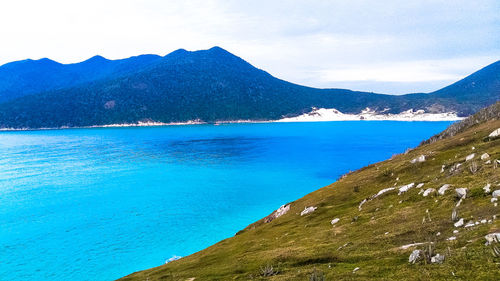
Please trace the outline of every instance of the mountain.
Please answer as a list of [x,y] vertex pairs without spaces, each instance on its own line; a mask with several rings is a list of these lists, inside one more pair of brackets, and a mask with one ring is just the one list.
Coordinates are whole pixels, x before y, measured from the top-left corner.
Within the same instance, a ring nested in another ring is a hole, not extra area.
[[232,237],[194,254],[155,268],[134,273],[121,279],[125,281],[144,280],[404,280],[497,280],[500,257],[500,209],[494,196],[500,197],[500,137],[489,136],[496,130],[500,130],[500,102],[454,125],[453,134],[448,134],[385,161],[373,164],[343,176],[334,183],[309,194],[302,198],[286,204],[266,217],[252,224]]
[[[218,47],[207,50],[191,52],[181,49],[162,57],[151,56],[131,58],[120,61],[109,61],[99,57],[74,65],[63,65],[50,61],[37,62],[43,66],[43,71],[32,68],[46,76],[24,75],[19,81],[13,78],[0,78],[6,86],[9,82],[18,86],[3,88],[10,91],[8,100],[0,104],[0,128],[12,128],[71,127],[127,123],[137,123],[143,121],[152,121],[165,123],[197,120],[208,122],[239,120],[274,120],[310,112],[314,108],[334,108],[346,113],[358,113],[367,107],[387,113],[398,113],[411,109],[425,109],[428,113],[454,111],[463,117],[475,112],[479,106],[486,106],[499,97],[499,92],[480,91],[473,97],[455,96],[454,92],[465,87],[460,84],[444,92],[395,96],[353,91],[341,89],[317,89],[298,85],[275,78],[268,73],[254,67],[242,59]],[[489,89],[498,83],[498,72],[488,70],[486,76],[480,71],[474,75],[481,78],[481,88]],[[18,67],[18,72],[28,73],[26,68]],[[13,67],[8,64],[1,68]],[[68,70],[59,71],[61,67]],[[34,93],[42,88],[42,92]]]
[[20,97],[31,94],[71,87],[84,83],[90,82],[105,78],[110,78],[139,70],[162,57],[155,55],[143,55],[120,60],[108,60],[100,56],[95,56],[83,62],[72,64],[62,64],[46,58],[38,60],[25,60],[10,63],[0,66],[0,102],[11,100]]

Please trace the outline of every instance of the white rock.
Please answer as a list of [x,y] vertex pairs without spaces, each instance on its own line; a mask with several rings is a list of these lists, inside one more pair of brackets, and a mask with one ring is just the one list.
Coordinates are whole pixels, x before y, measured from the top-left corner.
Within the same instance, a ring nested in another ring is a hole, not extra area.
[[439,232],[435,234],[437,235],[435,236],[440,236],[442,234]]
[[491,160],[488,160],[484,163],[487,164],[491,164]]
[[439,188],[438,193],[438,194],[443,195],[444,195],[445,192],[448,188],[449,190],[450,185],[448,184],[444,184],[443,186]]
[[422,195],[425,197],[426,197],[430,194],[436,191],[435,190],[434,188],[429,188],[425,190]]
[[451,241],[456,240],[456,237],[454,236],[450,237],[446,240]]
[[419,157],[415,158],[410,161],[413,164],[419,162],[424,162],[426,160],[425,155],[420,155]]
[[469,161],[473,159],[475,157],[475,153],[473,153],[469,155],[467,157],[466,155],[465,161]]
[[460,220],[455,223],[454,224],[455,227],[460,227],[464,225],[464,221],[462,217]]
[[437,254],[431,258],[431,263],[439,263],[439,264],[444,262],[445,258],[443,255]]
[[486,241],[487,241],[485,245],[491,245],[493,243],[500,243],[500,232],[496,232],[498,233],[491,233],[486,235],[485,237]]
[[362,210],[362,206],[367,202],[367,199],[365,199],[361,201],[358,207],[358,210],[361,211]]
[[422,188],[424,185],[424,183],[420,183],[415,187],[418,188]]
[[310,206],[312,207],[307,207],[302,211],[300,215],[302,216],[313,212],[318,208],[316,207]]
[[353,273],[354,273],[360,269],[361,268],[358,267],[354,268]]
[[472,150],[475,150],[475,148],[476,147],[472,146]]
[[381,190],[376,194],[371,197],[371,199],[374,199],[385,193],[396,189],[393,187],[389,187],[391,188],[386,188]]
[[489,134],[490,139],[491,138],[494,138],[500,136],[500,128],[499,128],[495,130]]
[[389,233],[390,232],[385,232],[384,235],[388,235]]
[[466,198],[467,190],[466,188],[458,188],[454,190],[456,191],[456,193],[459,198]]
[[458,230],[454,230],[453,233],[454,234],[456,234],[460,232]]
[[488,222],[486,221],[488,220],[484,219],[479,222],[482,224],[484,224]]
[[409,263],[414,264],[419,261],[422,257],[423,255],[421,250],[415,250],[410,254],[409,259]]
[[399,191],[398,195],[402,194],[402,193],[406,192],[410,189],[415,185],[415,183],[412,183],[399,187]]
[[498,201],[498,198],[494,197],[496,198],[491,198],[490,202],[491,200],[491,203],[493,203]]
[[483,188],[483,189],[486,194],[489,194],[491,191],[490,186],[491,188],[491,184],[487,183],[489,184],[486,184]]
[[336,218],[332,220],[331,223],[333,225],[337,223],[340,219],[338,218]]
[[475,223],[471,221],[472,222],[469,222],[463,227],[468,228],[475,226],[476,224]]
[[495,190],[494,192],[493,190],[492,197],[496,197],[494,198],[499,197],[500,197],[500,190]]
[[490,157],[488,153],[485,153],[481,155],[481,160],[485,160],[489,158]]
[[440,173],[441,172],[442,174],[445,170],[445,165],[442,165]]
[[183,257],[175,255],[165,261],[165,265],[166,264],[179,259]]

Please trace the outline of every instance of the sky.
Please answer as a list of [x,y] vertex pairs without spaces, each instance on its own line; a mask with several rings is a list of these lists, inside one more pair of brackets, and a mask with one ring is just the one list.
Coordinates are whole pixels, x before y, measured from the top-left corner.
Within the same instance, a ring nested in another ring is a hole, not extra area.
[[78,62],[98,54],[110,59],[118,59],[146,53],[164,55],[180,48],[194,51],[219,46],[279,78],[303,85],[325,88],[345,88],[391,94],[434,91],[460,79],[483,67],[500,59],[500,0],[437,0],[403,1],[399,0],[261,1],[206,0],[202,1],[134,0],[3,0],[0,9],[0,64],[28,58],[35,59],[46,57],[64,63]]

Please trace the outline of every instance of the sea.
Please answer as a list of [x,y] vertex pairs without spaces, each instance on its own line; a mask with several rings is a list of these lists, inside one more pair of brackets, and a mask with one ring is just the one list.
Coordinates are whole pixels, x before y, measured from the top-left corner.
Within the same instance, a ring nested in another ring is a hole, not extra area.
[[189,255],[231,236],[251,223],[269,214],[280,206],[336,181],[342,174],[385,159],[416,146],[425,139],[445,129],[452,122],[346,121],[334,122],[266,123],[76,129],[0,132],[0,280],[90,280],[95,281],[113,280],[137,271],[161,265],[170,259]]

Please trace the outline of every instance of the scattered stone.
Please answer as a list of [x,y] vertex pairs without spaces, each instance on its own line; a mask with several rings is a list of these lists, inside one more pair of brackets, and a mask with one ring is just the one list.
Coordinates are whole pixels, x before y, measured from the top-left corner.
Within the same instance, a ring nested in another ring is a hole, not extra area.
[[386,188],[381,190],[376,194],[371,197],[371,201],[372,200],[387,192],[394,190],[396,189],[393,187],[389,187],[391,188]]
[[497,129],[490,133],[488,137],[491,138],[495,138],[500,136],[500,128]]
[[489,158],[490,157],[488,153],[483,153],[485,154],[482,154],[480,158],[481,160],[485,160]]
[[336,218],[332,220],[331,223],[333,225],[334,225],[341,219],[338,218]]
[[420,183],[415,187],[418,188],[422,188],[424,185],[424,183]]
[[486,241],[487,241],[485,245],[491,245],[493,243],[500,243],[500,232],[496,232],[498,233],[491,233],[486,235],[485,237]]
[[464,225],[464,221],[463,218],[459,218],[461,219],[455,223],[454,222],[454,226],[458,228],[459,227],[460,227]]
[[340,250],[352,244],[352,242],[348,242],[338,248],[338,250]]
[[465,188],[459,188],[455,189],[455,190],[458,197],[459,198],[466,198],[467,193],[467,189]]
[[487,194],[491,193],[491,188],[490,190],[491,184],[487,183],[489,184],[486,184],[483,188],[484,192]]
[[439,232],[435,234],[437,235],[435,236],[440,236],[442,234]]
[[486,221],[488,220],[484,219],[479,222],[482,224],[484,224],[488,222]]
[[[399,248],[404,250],[407,249],[411,247],[423,245],[428,243],[426,242],[420,242],[418,243],[413,243],[404,245]],[[430,243],[433,244],[433,242]]]
[[440,173],[441,172],[442,174],[445,170],[445,165],[442,165]]
[[436,263],[440,264],[444,262],[445,258],[445,256],[438,254],[437,254],[431,258],[431,263]]
[[454,230],[453,233],[454,234],[456,234],[460,232],[458,230]]
[[360,269],[359,267],[357,267],[353,270],[352,274],[353,272],[353,274]]
[[406,192],[410,189],[415,185],[415,183],[412,183],[399,187],[399,190],[398,195],[399,195]]
[[476,147],[472,146],[472,150],[475,150],[475,148]]
[[498,198],[494,197],[495,198],[491,198],[491,203],[497,202],[498,200]]
[[475,155],[475,153],[473,153],[471,154],[467,156],[466,155],[465,161],[469,161],[473,159],[474,159]]
[[457,239],[455,238],[457,237],[454,236],[450,237],[447,239],[449,241],[453,241]]
[[491,160],[488,160],[484,163],[487,164],[491,164]]
[[494,192],[493,190],[492,197],[496,197],[494,198],[499,197],[500,197],[500,190],[495,190]]
[[266,223],[268,223],[277,218],[287,213],[290,209],[290,204],[286,204],[288,205],[283,205],[275,211],[270,215],[265,218],[264,221]]
[[367,199],[365,199],[361,201],[358,207],[358,210],[361,211],[362,209],[362,205],[366,203],[367,201]]
[[449,189],[450,185],[448,184],[444,184],[443,186],[439,188],[438,193],[438,194],[443,195],[444,195],[445,191]]
[[474,222],[471,221],[469,222],[463,227],[467,228],[472,227],[476,225]]
[[420,250],[415,250],[410,254],[409,259],[409,263],[414,264],[420,260],[421,260],[423,256],[423,252]]
[[316,207],[310,206],[312,207],[304,207],[306,208],[302,211],[300,215],[302,216],[313,212],[318,208]]
[[436,191],[435,190],[434,188],[429,188],[425,190],[422,195],[424,196],[422,197],[426,197],[430,194]]
[[411,160],[410,163],[414,164],[418,162],[424,162],[426,159],[424,155],[420,155],[420,156]]

